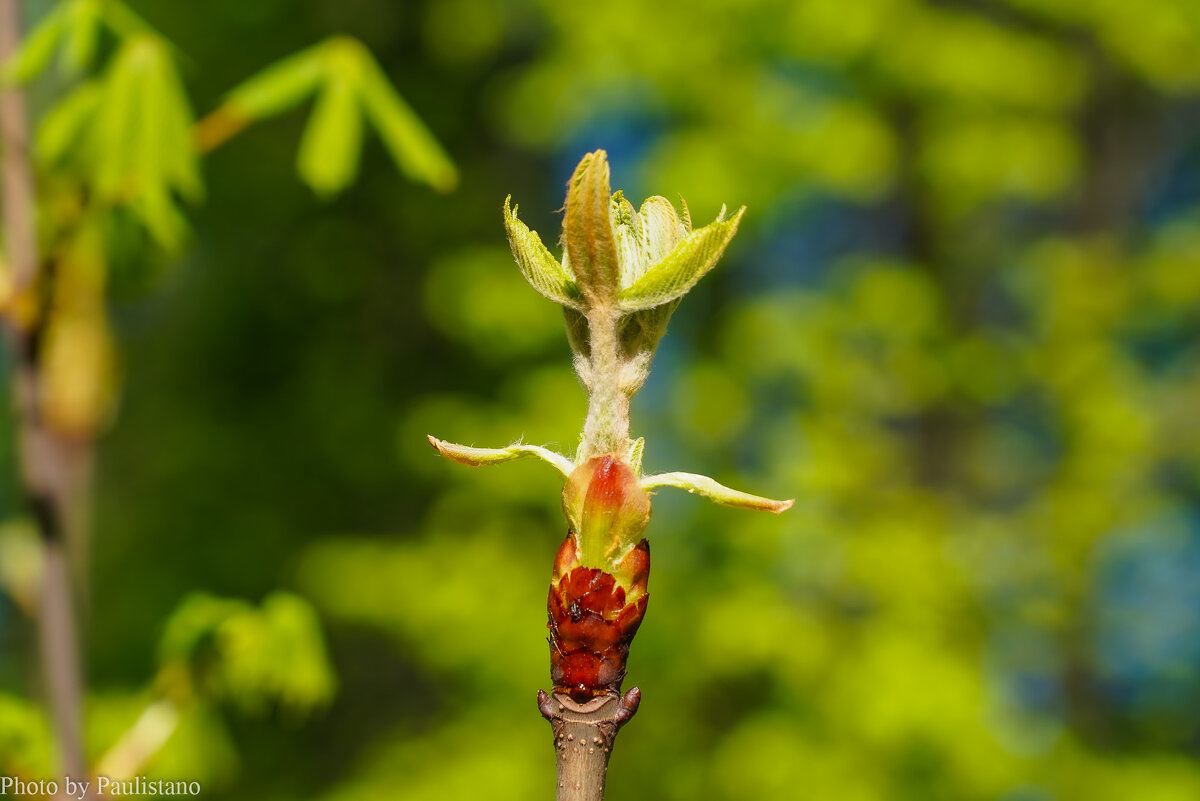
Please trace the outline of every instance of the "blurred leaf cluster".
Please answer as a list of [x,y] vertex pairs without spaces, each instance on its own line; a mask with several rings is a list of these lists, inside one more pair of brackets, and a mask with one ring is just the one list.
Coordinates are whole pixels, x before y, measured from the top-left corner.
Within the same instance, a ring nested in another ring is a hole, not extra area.
[[[563,181],[582,152],[604,146],[629,196],[683,195],[703,220],[724,201],[749,207],[726,261],[677,313],[632,417],[650,471],[677,466],[798,500],[785,518],[758,519],[663,494],[655,498],[652,599],[629,669],[646,700],[609,771],[612,798],[810,798],[1014,801],[1189,799],[1200,793],[1200,596],[1200,430],[1193,411],[1200,392],[1200,22],[1191,0],[1122,4],[1054,1],[778,0],[579,4],[542,0],[140,2],[134,6],[205,69],[182,72],[197,108],[242,103],[225,88],[336,30],[357,36],[455,157],[463,179],[454,195],[417,194],[394,176],[390,141],[361,138],[354,120],[378,123],[363,92],[292,67],[247,117],[316,95],[346,108],[328,138],[356,145],[313,170],[360,180],[325,207],[284,181],[303,127],[290,117],[250,130],[206,161],[207,203],[195,212],[196,246],[151,301],[117,303],[114,336],[126,357],[125,409],[100,456],[91,662],[97,699],[134,721],[157,627],[188,593],[263,598],[281,585],[314,604],[327,633],[339,696],[313,720],[289,723],[268,703],[264,716],[197,716],[187,747],[230,777],[213,798],[459,798],[479,792],[511,800],[551,791],[552,749],[532,697],[547,681],[544,592],[560,530],[557,479],[534,464],[471,472],[440,462],[423,439],[431,430],[468,444],[523,440],[570,450],[585,410],[556,310],[526,287],[505,246],[500,205],[512,193],[531,229],[557,231]],[[34,770],[44,759],[39,715],[16,700],[0,702],[0,751]],[[0,607],[0,688],[20,687],[23,632],[14,601]],[[205,669],[195,676],[236,696],[236,678]],[[250,655],[236,673],[270,679],[271,668]],[[199,618],[225,606],[212,599],[188,602]],[[224,624],[211,622],[205,648],[219,651]],[[265,607],[236,611],[265,626]]]

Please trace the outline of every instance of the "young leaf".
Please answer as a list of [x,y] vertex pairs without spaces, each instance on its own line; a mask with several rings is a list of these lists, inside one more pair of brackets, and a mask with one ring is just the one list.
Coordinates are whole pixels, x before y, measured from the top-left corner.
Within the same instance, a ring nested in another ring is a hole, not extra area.
[[357,99],[357,73],[352,64],[341,61],[332,70],[319,96],[301,141],[297,167],[300,176],[319,196],[328,197],[336,194],[348,186],[356,175],[361,146],[362,118]]
[[186,223],[174,205],[173,193],[177,191],[189,197],[199,197],[201,185],[190,138],[191,114],[168,45],[156,35],[144,34],[129,38],[118,51],[104,79],[103,98],[99,101],[88,138],[92,144],[88,156],[94,161],[92,181],[98,197],[110,203],[129,206],[164,247],[172,248],[180,244]]
[[196,146],[203,154],[211,151],[254,121],[261,120],[281,113],[300,103],[315,91],[327,74],[327,46],[323,44],[311,47],[277,61],[234,88],[219,107],[210,113],[195,127]]
[[671,253],[651,267],[631,285],[621,291],[618,298],[620,308],[626,312],[652,308],[682,297],[709,271],[714,267],[734,234],[744,210],[744,206],[729,220],[720,220],[690,234],[677,245]]
[[561,305],[575,309],[582,309],[582,295],[573,277],[545,247],[536,232],[530,230],[517,216],[517,208],[510,208],[511,195],[504,202],[504,219],[511,249],[519,267],[527,281],[543,296]]
[[681,488],[723,505],[771,512],[777,514],[787,510],[794,504],[794,500],[778,501],[734,490],[724,486],[707,476],[681,472],[674,472],[643,477],[642,488],[649,489],[664,486]]
[[44,71],[58,44],[65,28],[65,7],[59,6],[46,15],[38,26],[26,36],[19,50],[0,68],[0,84],[25,83],[40,75]]
[[545,448],[517,443],[501,449],[478,448],[446,442],[429,435],[428,439],[431,445],[442,455],[454,461],[470,466],[488,466],[505,462],[529,458],[537,458],[555,467],[565,476],[570,476],[575,466],[569,459]]
[[284,58],[267,67],[243,82],[229,92],[222,106],[213,113],[226,114],[244,121],[256,121],[277,115],[297,105],[313,93],[326,73],[325,45],[316,45]]
[[62,65],[68,73],[82,73],[90,67],[96,51],[100,30],[102,0],[73,0],[63,5],[66,22],[64,47],[60,57]]
[[[656,263],[667,257],[682,239],[692,232],[690,220],[686,215],[686,203],[683,204],[685,215],[682,219],[668,199],[660,196],[652,196],[644,201],[638,213],[639,227],[638,233],[644,250],[648,266]],[[642,276],[638,274],[634,280]]]
[[141,34],[151,34],[158,35],[157,31],[125,4],[115,0],[102,0],[101,11],[103,20],[116,35],[123,38]]
[[188,224],[167,191],[162,186],[153,186],[140,191],[128,204],[155,241],[166,251],[173,252],[180,248],[188,231]]
[[104,78],[104,97],[98,108],[94,122],[95,160],[94,184],[98,194],[105,200],[119,200],[130,194],[131,177],[135,172],[134,162],[141,149],[142,115],[137,107],[141,88],[141,74],[146,55],[138,40],[127,43],[115,54]]
[[619,289],[619,272],[618,251],[611,219],[610,171],[605,151],[598,150],[583,157],[568,185],[563,235],[565,254],[564,261],[568,263],[584,295],[591,306],[605,305],[615,298]]
[[35,142],[35,151],[39,159],[45,164],[56,164],[69,154],[75,152],[85,131],[103,98],[103,88],[99,81],[91,80],[81,84],[49,111],[38,126]]
[[187,96],[169,51],[163,47],[154,69],[147,74],[147,81],[159,112],[153,127],[160,146],[159,159],[153,173],[158,182],[177,191],[186,198],[196,200],[202,196],[203,189],[192,139],[193,115]]
[[456,186],[458,178],[455,166],[430,132],[408,105],[394,89],[375,60],[365,48],[360,48],[362,63],[361,99],[368,117],[401,171],[414,180],[425,182],[439,192],[448,192]]

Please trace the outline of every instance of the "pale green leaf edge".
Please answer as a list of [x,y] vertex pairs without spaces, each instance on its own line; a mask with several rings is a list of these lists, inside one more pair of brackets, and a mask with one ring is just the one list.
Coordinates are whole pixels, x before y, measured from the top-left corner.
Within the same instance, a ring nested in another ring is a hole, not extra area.
[[485,466],[529,458],[537,458],[553,466],[565,477],[569,477],[576,465],[565,457],[548,449],[537,446],[515,443],[505,448],[480,448],[450,443],[427,434],[428,441],[441,455],[459,463],[471,466]]
[[746,207],[742,207],[728,220],[719,220],[688,235],[664,258],[652,266],[630,286],[622,289],[618,296],[618,302],[622,311],[637,311],[654,308],[682,297],[715,266],[735,233]]
[[778,514],[792,507],[795,499],[775,500],[731,489],[706,476],[682,472],[672,472],[643,477],[641,484],[645,490],[666,486],[679,488],[724,505],[755,510],[767,511]]
[[580,311],[584,310],[582,294],[574,278],[550,252],[544,245],[537,233],[528,228],[517,216],[517,207],[511,205],[511,195],[504,202],[504,220],[512,252],[522,273],[530,285],[543,296],[561,305]]

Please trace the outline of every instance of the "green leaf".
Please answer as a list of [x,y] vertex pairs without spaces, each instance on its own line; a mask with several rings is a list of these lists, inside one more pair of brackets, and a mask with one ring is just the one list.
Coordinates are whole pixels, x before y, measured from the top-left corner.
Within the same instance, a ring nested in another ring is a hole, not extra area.
[[671,253],[648,269],[642,277],[620,292],[618,299],[620,308],[625,311],[634,311],[652,308],[680,298],[714,267],[735,233],[744,211],[744,206],[729,220],[720,220],[690,234],[677,245]]
[[353,65],[339,59],[333,67],[319,96],[301,141],[297,167],[299,175],[319,196],[328,197],[336,194],[348,186],[356,176],[361,147],[362,117],[357,95],[358,72]]
[[681,472],[673,472],[643,477],[642,482],[643,489],[652,489],[657,487],[668,486],[684,489],[690,493],[697,493],[708,499],[724,505],[755,510],[767,511],[778,514],[792,507],[794,500],[775,500],[731,489],[706,476]]
[[524,277],[540,294],[561,305],[575,309],[582,309],[582,295],[573,277],[545,247],[537,233],[529,229],[517,216],[516,206],[510,209],[511,195],[504,202],[504,221],[511,249]]
[[160,187],[152,187],[141,191],[130,201],[129,206],[159,245],[167,251],[174,252],[179,250],[188,231],[188,224],[169,194]]
[[209,645],[219,626],[232,616],[249,613],[252,608],[243,601],[222,599],[204,594],[195,594],[186,598],[171,615],[165,624],[158,648],[159,659],[164,665],[176,662],[189,662],[201,658],[200,650]]
[[159,35],[157,31],[125,4],[115,0],[102,0],[101,9],[103,20],[118,37],[125,38],[137,35],[146,34]]
[[102,100],[98,104],[89,136],[94,188],[99,198],[115,205],[128,205],[160,244],[169,249],[179,247],[187,224],[175,205],[174,192],[197,199],[203,191],[191,137],[192,115],[170,51],[164,40],[150,33],[130,37],[118,51],[104,79]]
[[260,609],[240,601],[232,601],[201,594],[189,596],[168,620],[159,651],[163,667],[186,666],[199,695],[231,699],[250,711],[263,710],[267,701],[277,701],[301,712],[327,702],[334,692],[336,682],[328,662],[317,616],[308,602],[289,593],[276,593],[265,599]]
[[281,59],[241,83],[230,92],[218,113],[225,112],[245,120],[261,120],[281,113],[297,105],[314,92],[325,75],[327,66],[326,51],[324,45],[318,45]]
[[38,704],[9,693],[0,693],[0,771],[5,775],[48,775],[54,762],[57,749],[52,729],[44,711]]
[[[82,123],[84,141],[80,144],[97,198],[115,206],[127,206],[163,248],[179,248],[188,227],[175,202],[175,192],[195,200],[204,192],[192,140],[192,114],[168,44],[156,35],[145,34],[129,37],[115,54],[101,85],[101,95],[90,118]],[[71,115],[66,115],[60,126],[61,136],[70,133]],[[85,97],[71,113],[84,114],[87,102]]]
[[362,70],[361,98],[368,117],[400,170],[412,179],[426,183],[439,192],[448,192],[456,186],[458,179],[456,167],[428,129],[392,86],[375,60],[366,49],[361,48]]
[[38,126],[35,142],[35,153],[42,162],[48,164],[58,163],[77,148],[103,98],[103,87],[99,81],[91,80],[81,84],[49,111]]
[[202,195],[203,191],[192,135],[194,119],[187,95],[169,50],[165,46],[158,52],[158,62],[146,77],[151,99],[158,111],[154,127],[159,144],[158,163],[154,165],[152,173],[158,182],[177,191],[186,198],[197,201]]
[[131,194],[130,180],[135,172],[135,160],[142,151],[142,139],[145,132],[138,106],[139,97],[142,93],[141,79],[146,57],[144,50],[137,41],[127,43],[116,52],[104,80],[104,96],[96,116],[93,136],[96,143],[94,156],[96,160],[94,179],[96,190],[104,200],[117,201]]
[[102,0],[74,0],[63,6],[66,17],[65,40],[63,51],[61,55],[61,63],[68,73],[82,73],[90,67],[96,51],[100,30]]
[[19,50],[0,68],[0,83],[8,84],[17,83],[26,83],[41,74],[45,69],[65,29],[64,7],[60,6],[49,13],[34,30],[27,34]]

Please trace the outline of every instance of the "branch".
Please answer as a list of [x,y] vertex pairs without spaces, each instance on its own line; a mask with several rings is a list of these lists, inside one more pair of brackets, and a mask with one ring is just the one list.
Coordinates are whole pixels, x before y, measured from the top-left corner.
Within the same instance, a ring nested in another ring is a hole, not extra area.
[[171,700],[161,699],[149,704],[131,728],[123,734],[97,764],[96,774],[122,780],[137,776],[149,761],[160,751],[177,729],[181,711]]
[[[44,675],[64,770],[73,777],[85,777],[86,765],[82,744],[81,701],[82,694],[71,573],[66,547],[69,504],[79,473],[70,445],[44,427],[38,413],[39,374],[36,325],[15,312],[36,288],[40,264],[36,236],[36,202],[28,151],[28,129],[23,96],[14,88],[0,89],[0,195],[13,307],[6,319],[5,338],[12,366],[21,488],[40,531],[45,550],[42,591],[38,617]],[[0,63],[6,62],[17,51],[20,26],[17,0],[0,0]]]

